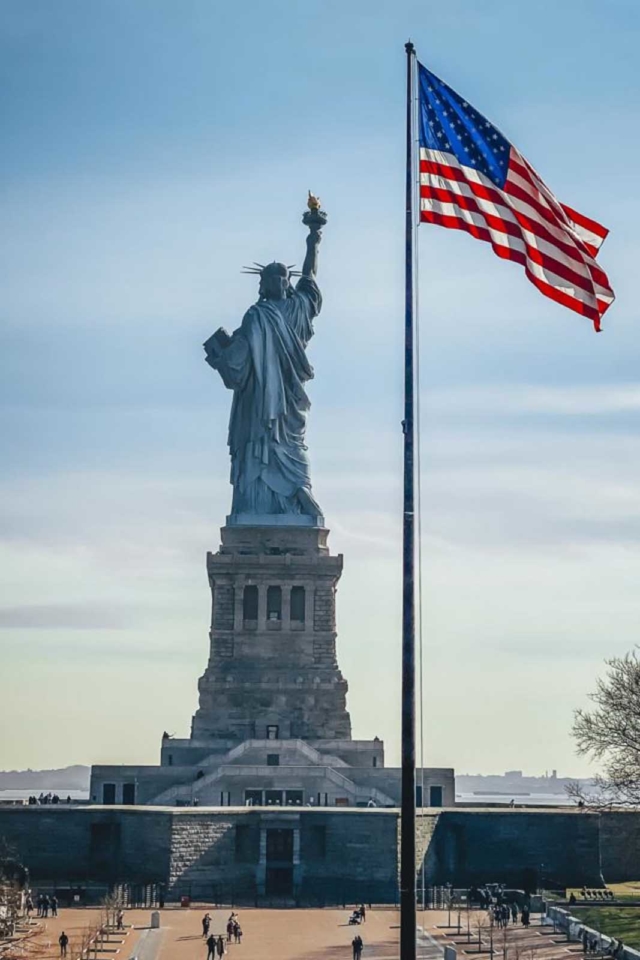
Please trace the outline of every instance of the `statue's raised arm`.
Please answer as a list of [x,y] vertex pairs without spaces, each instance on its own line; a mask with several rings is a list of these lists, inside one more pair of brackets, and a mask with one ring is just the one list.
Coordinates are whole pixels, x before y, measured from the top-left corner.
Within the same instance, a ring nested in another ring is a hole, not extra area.
[[321,231],[327,221],[327,214],[321,210],[320,200],[309,191],[307,204],[308,209],[303,216],[303,223],[310,228],[307,238],[307,251],[302,269],[302,276],[313,277],[317,276],[318,260],[318,250],[322,235]]
[[259,299],[245,314],[240,327],[231,335],[220,329],[204,343],[205,359],[220,375],[226,387],[234,391],[228,438],[231,457],[232,509],[228,522],[234,524],[294,523],[302,525],[323,525],[321,511],[311,492],[310,469],[305,437],[307,413],[311,405],[303,385],[314,376],[306,354],[307,345],[314,333],[313,320],[321,310],[322,298],[316,282],[318,248],[327,216],[320,208],[320,201],[310,193],[303,221],[309,230],[306,255],[296,288],[291,285],[291,267],[275,261],[265,266],[258,264],[246,271],[260,276]]

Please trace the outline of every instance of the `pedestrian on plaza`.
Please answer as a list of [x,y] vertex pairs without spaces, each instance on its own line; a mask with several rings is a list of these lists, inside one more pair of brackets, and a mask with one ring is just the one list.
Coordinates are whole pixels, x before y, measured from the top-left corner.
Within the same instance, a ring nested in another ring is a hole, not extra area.
[[124,929],[124,912],[122,909],[118,909],[116,916],[116,928],[120,931]]
[[215,960],[216,946],[216,938],[214,934],[210,934],[206,940],[207,950],[208,948],[207,956],[207,960]]
[[55,894],[51,898],[50,903],[51,909],[51,913],[52,917],[58,917],[58,900]]
[[511,905],[511,915],[512,923],[516,925],[518,918],[518,906],[516,901],[513,901]]
[[362,951],[364,945],[362,939],[358,933],[354,938],[352,942],[353,956],[353,960],[361,960]]
[[528,928],[530,921],[530,914],[529,907],[526,903],[522,908],[521,917],[521,922],[524,927]]
[[209,934],[210,926],[210,916],[207,912],[202,919],[202,937],[206,940]]
[[242,940],[242,930],[239,924],[240,923],[236,923],[234,931],[235,938],[235,942],[240,944]]
[[43,900],[43,910],[42,917],[47,918],[49,914],[50,902],[48,895],[44,895]]
[[29,918],[34,909],[34,904],[31,895],[29,894],[26,899],[25,906],[27,918]]
[[63,930],[58,940],[60,948],[60,958],[66,958],[67,954],[67,948],[69,941],[69,939],[64,930]]
[[234,926],[234,919],[231,918],[235,915],[232,914],[228,921],[226,926],[227,940],[228,943],[231,943],[233,934]]
[[225,945],[224,940],[221,934],[217,938],[216,948],[217,946],[217,954],[218,958],[222,958],[225,952]]
[[359,912],[361,917],[361,921],[363,924],[366,920],[366,914],[365,905],[361,904]]

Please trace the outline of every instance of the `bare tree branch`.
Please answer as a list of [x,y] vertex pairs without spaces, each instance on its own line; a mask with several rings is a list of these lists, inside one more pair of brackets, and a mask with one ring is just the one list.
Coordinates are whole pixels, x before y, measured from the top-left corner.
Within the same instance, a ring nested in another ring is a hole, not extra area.
[[596,707],[592,710],[575,710],[572,730],[579,754],[603,762],[603,772],[593,780],[593,791],[588,792],[578,783],[571,784],[566,792],[584,806],[606,809],[613,806],[634,808],[640,806],[640,658],[635,650],[623,656],[605,660],[608,670],[606,676],[597,680],[595,692],[588,697]]

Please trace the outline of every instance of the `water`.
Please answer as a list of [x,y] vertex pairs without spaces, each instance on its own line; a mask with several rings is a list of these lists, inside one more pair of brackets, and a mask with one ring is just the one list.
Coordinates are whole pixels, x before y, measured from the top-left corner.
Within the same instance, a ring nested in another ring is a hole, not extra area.
[[456,803],[462,805],[467,804],[480,805],[485,804],[492,805],[497,804],[510,805],[512,798],[516,806],[524,804],[528,806],[559,806],[568,807],[575,806],[575,801],[567,796],[564,792],[556,794],[550,793],[511,794],[507,793],[499,794],[461,793],[456,792]]
[[[464,792],[460,793],[456,792],[456,803],[462,805],[467,804],[480,805],[485,804],[492,805],[496,804],[509,805],[513,798],[515,805],[525,804],[529,806],[572,806],[576,804],[564,793],[557,794],[539,793],[523,795],[513,794],[485,794]],[[39,796],[40,790],[0,790],[0,802],[6,801],[25,800],[31,795]],[[89,800],[88,791],[78,790],[52,790],[51,793],[58,793],[62,802],[69,796],[76,802]],[[42,790],[46,794],[49,790]]]

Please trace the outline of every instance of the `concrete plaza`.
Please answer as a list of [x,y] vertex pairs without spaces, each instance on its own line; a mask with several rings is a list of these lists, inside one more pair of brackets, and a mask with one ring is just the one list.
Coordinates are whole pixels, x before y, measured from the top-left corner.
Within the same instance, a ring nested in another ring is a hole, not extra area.
[[[351,942],[357,930],[364,942],[363,960],[397,960],[399,953],[399,914],[395,909],[375,908],[367,910],[365,923],[357,927],[347,925],[349,910],[321,909],[243,909],[238,911],[243,934],[242,944],[228,944],[225,960],[324,960],[352,957]],[[207,960],[207,949],[201,935],[201,918],[208,911],[212,919],[211,932],[224,934],[230,908],[216,909],[202,904],[187,909],[171,908],[160,911],[160,930],[149,930],[151,910],[127,910],[125,916],[125,935],[113,934],[103,952],[97,951],[97,960]],[[449,918],[446,912],[431,910],[418,914],[418,957],[422,960],[440,960],[445,945],[455,946],[460,958],[490,958],[489,931],[486,914],[474,910],[470,913],[468,934],[466,913],[462,911],[458,935],[456,913]],[[506,945],[506,960],[523,956],[530,960],[568,960],[569,955],[582,960],[581,944],[568,944],[564,935],[542,926],[537,916],[528,930],[516,924],[503,931],[493,930],[493,948],[495,960],[503,960]],[[100,910],[87,908],[62,910],[59,917],[32,921],[29,945],[18,953],[27,960],[59,960],[58,937],[63,929],[70,938],[68,960],[77,960],[77,951],[83,932],[100,920]],[[478,924],[483,945],[478,948]],[[446,926],[450,918],[453,927]]]

